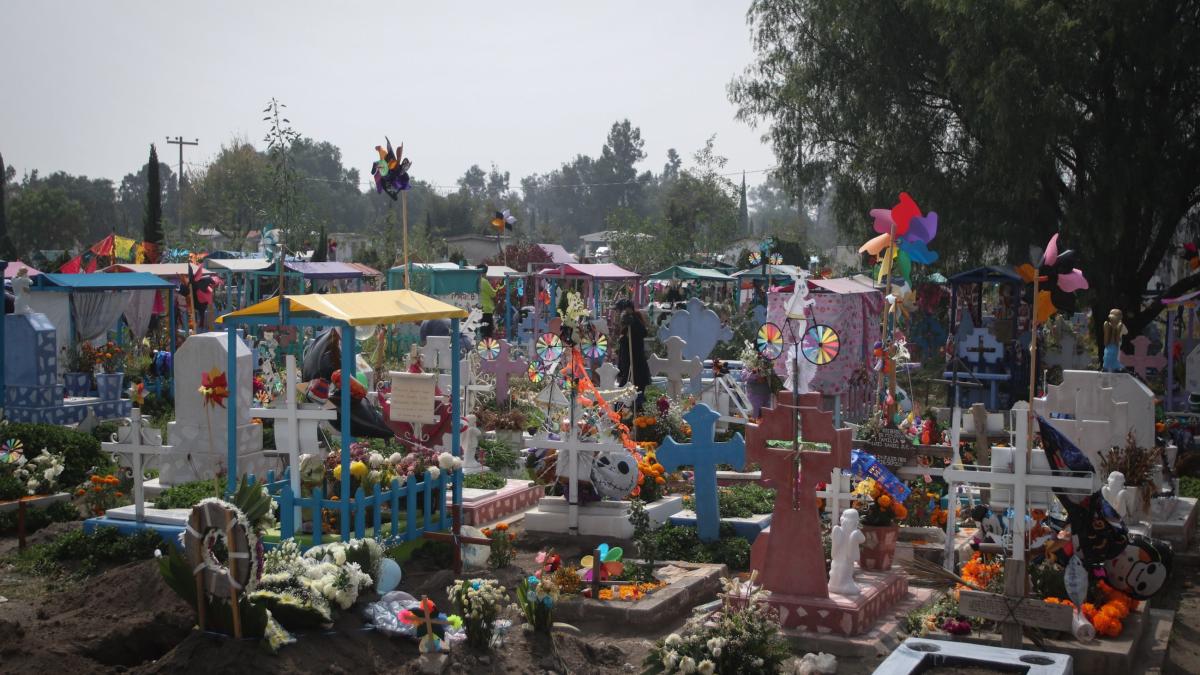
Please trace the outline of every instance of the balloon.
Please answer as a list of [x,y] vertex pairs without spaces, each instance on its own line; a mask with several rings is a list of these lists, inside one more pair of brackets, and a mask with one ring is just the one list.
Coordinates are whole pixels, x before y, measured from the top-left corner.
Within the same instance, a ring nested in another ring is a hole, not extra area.
[[397,588],[402,578],[402,571],[400,566],[394,559],[384,557],[381,562],[378,574],[378,578],[376,586],[376,591],[381,595],[389,592]]
[[1130,534],[1128,544],[1120,554],[1106,562],[1104,566],[1108,582],[1115,588],[1138,600],[1145,600],[1150,598],[1165,586],[1172,570],[1173,558],[1173,549],[1168,542],[1150,538],[1137,534]]

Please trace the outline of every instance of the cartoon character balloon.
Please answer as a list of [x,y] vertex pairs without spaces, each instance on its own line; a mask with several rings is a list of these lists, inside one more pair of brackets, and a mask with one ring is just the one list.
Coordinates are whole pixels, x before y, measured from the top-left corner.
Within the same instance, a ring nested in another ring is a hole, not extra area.
[[1148,599],[1164,587],[1171,573],[1173,560],[1173,549],[1168,542],[1149,538],[1138,534],[1131,534],[1129,538],[1129,543],[1119,555],[1104,564],[1108,582],[1115,588],[1139,600]]

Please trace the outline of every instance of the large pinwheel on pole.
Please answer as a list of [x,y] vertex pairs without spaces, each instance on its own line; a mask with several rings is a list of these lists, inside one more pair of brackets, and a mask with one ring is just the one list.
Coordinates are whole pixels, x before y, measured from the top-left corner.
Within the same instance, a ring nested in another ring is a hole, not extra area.
[[[891,346],[892,324],[888,321],[892,315],[895,302],[893,294],[893,281],[897,271],[906,284],[910,278],[912,262],[929,265],[937,261],[939,254],[929,249],[928,244],[936,235],[938,227],[938,216],[935,211],[922,215],[920,208],[907,192],[899,194],[899,202],[890,209],[871,209],[870,214],[874,221],[874,230],[879,234],[860,246],[859,252],[871,254],[879,259],[877,282],[885,285],[885,296],[888,300],[888,306],[881,320],[882,350],[885,362]],[[888,409],[894,404],[895,380],[893,368],[890,380],[889,394],[886,399]],[[884,374],[887,368],[880,367],[876,392],[882,392]]]
[[409,288],[408,228],[407,209],[407,192],[410,188],[410,178],[408,172],[412,160],[403,157],[403,143],[395,152],[389,138],[385,137],[386,147],[374,146],[380,158],[373,163],[371,170],[378,193],[386,193],[394,202],[399,196],[401,203],[402,217],[403,271],[405,288]]

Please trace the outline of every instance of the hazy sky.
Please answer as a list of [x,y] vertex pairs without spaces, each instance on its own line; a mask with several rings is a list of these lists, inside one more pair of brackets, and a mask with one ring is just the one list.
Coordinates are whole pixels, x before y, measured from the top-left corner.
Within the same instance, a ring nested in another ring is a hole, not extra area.
[[[416,177],[447,187],[472,163],[510,170],[515,188],[519,176],[551,170],[580,153],[597,156],[611,122],[626,117],[641,128],[648,157],[641,168],[659,171],[671,146],[687,159],[715,132],[717,152],[728,157],[727,171],[762,170],[775,163],[758,130],[736,120],[724,88],[752,59],[745,13],[750,0],[554,2],[309,2],[172,2],[73,2],[0,0],[0,44],[6,65],[0,78],[0,153],[21,174],[32,168],[119,179],[144,164],[149,142],[159,143],[160,158],[175,166],[178,148],[162,144],[168,134],[200,139],[201,146],[185,148],[185,162],[203,164],[236,135],[261,146],[266,127],[260,111],[272,95],[285,103],[296,131],[341,147],[344,161],[365,173],[384,135],[405,143]],[[758,183],[764,174],[752,173],[747,181]]]

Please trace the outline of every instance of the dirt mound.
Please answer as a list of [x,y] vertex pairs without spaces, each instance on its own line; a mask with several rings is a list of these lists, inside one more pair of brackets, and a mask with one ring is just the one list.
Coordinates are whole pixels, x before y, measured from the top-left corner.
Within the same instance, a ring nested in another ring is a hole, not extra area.
[[[3,653],[4,671],[16,673],[78,672],[109,672],[120,666],[135,666],[160,657],[190,633],[193,621],[190,609],[161,580],[154,561],[144,561],[115,568],[65,591],[48,597],[18,629],[24,632],[24,640],[6,641]],[[2,626],[5,635],[11,635],[6,626]]]

